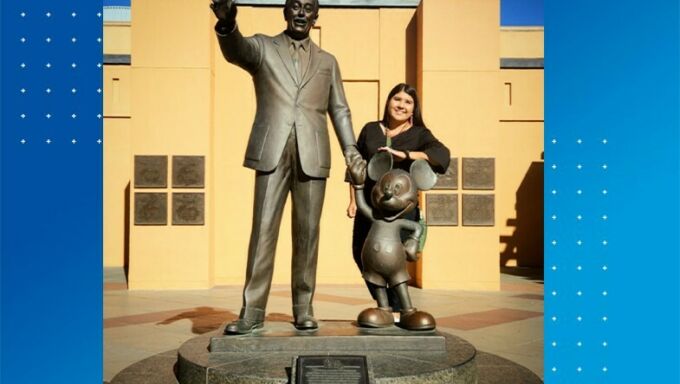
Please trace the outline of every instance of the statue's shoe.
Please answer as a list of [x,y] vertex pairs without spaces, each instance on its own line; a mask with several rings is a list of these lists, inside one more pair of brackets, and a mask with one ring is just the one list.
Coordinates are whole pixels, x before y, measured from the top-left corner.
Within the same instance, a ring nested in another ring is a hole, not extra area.
[[431,330],[436,327],[436,323],[434,317],[428,313],[423,311],[419,311],[413,307],[412,309],[407,311],[401,312],[400,316],[400,320],[398,326],[405,329],[410,330]]
[[391,308],[370,308],[362,311],[357,318],[357,322],[361,327],[379,328],[386,327],[390,326],[394,324],[394,318],[390,309]]
[[253,330],[258,329],[263,327],[263,321],[251,320],[243,318],[245,319],[239,319],[228,324],[225,329],[224,333],[225,335],[242,334],[247,334],[252,332]]
[[297,317],[294,322],[294,325],[296,329],[301,330],[314,330],[318,328],[318,324],[316,320],[313,316],[309,315],[302,315],[304,316]]

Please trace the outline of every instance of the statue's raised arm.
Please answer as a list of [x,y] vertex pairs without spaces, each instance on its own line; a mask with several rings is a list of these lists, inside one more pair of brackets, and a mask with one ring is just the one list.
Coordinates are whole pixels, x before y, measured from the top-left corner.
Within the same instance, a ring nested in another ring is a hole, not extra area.
[[212,0],[210,6],[218,20],[226,23],[232,26],[234,25],[237,12],[237,7],[233,0]]

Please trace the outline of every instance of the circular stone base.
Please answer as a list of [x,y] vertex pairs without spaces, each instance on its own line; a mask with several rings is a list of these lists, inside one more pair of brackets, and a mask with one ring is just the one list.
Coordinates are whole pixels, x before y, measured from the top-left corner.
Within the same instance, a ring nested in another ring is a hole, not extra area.
[[[220,330],[191,339],[181,346],[179,350],[162,353],[136,363],[127,368],[114,377],[110,384],[155,384],[290,383],[291,368],[294,357],[301,355],[367,355],[370,383],[470,383],[489,384],[512,383],[542,383],[541,379],[526,368],[494,355],[476,351],[474,347],[463,339],[441,332],[417,332],[411,343],[422,349],[428,335],[432,337],[433,345],[428,352],[400,351],[378,351],[379,345],[372,336],[398,338],[400,333],[407,332],[406,341],[415,334],[397,328],[384,330],[360,330],[360,335],[353,336],[357,341],[350,341],[357,350],[348,352],[352,345],[342,338],[347,331],[356,328],[348,322],[321,322],[319,331],[297,331],[288,323],[267,322],[263,330],[247,336],[234,336],[222,337]],[[307,338],[305,343],[316,349],[291,350],[299,347],[292,343],[286,343],[284,338],[292,335]],[[323,348],[325,338],[331,338],[334,333],[339,337],[333,344],[340,345],[340,350],[335,354],[330,346]],[[232,352],[209,352],[211,341],[214,348],[233,350]],[[246,350],[253,347],[253,343],[263,345],[264,351]],[[438,339],[444,341],[445,351],[438,351]],[[398,341],[392,340],[389,348],[395,348]],[[280,347],[287,344],[292,344],[290,348]],[[359,341],[362,337],[369,342]]]
[[347,321],[326,321],[319,324],[319,329],[314,331],[298,331],[290,323],[268,322],[264,328],[248,335],[223,336],[214,334],[197,337],[188,341],[180,347],[178,355],[178,379],[181,384],[218,384],[235,383],[252,384],[289,383],[294,359],[298,356],[325,355],[362,355],[367,357],[369,383],[412,384],[423,383],[468,384],[477,383],[477,372],[475,362],[476,349],[463,339],[447,334],[434,331],[415,332],[393,327],[374,329],[360,328]]

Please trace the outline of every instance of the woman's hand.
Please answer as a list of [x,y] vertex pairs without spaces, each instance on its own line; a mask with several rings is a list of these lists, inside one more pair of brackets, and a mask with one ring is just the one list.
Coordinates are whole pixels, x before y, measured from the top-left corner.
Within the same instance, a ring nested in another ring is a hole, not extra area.
[[410,151],[408,152],[396,150],[392,148],[388,147],[382,147],[378,148],[378,152],[388,152],[392,154],[393,158],[397,161],[402,161],[406,159],[415,160],[424,160],[433,165],[427,153],[419,151]]
[[354,218],[356,215],[357,207],[355,202],[354,201],[350,201],[350,203],[348,207],[346,212],[348,217],[350,218]]
[[404,160],[408,157],[407,156],[406,152],[402,151],[396,150],[390,147],[382,146],[384,147],[379,147],[378,150],[380,152],[389,152],[396,159],[394,160],[400,161]]
[[357,208],[355,196],[355,188],[351,185],[353,184],[349,184],[349,204],[346,213],[349,218],[354,218],[356,215]]

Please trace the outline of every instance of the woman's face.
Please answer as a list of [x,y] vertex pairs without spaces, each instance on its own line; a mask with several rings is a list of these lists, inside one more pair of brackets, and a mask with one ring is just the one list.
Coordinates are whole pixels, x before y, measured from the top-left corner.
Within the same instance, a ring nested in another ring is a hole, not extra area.
[[414,101],[412,97],[408,94],[402,91],[393,96],[389,101],[389,116],[391,121],[395,123],[400,123],[404,122],[408,120],[412,117],[414,108]]

